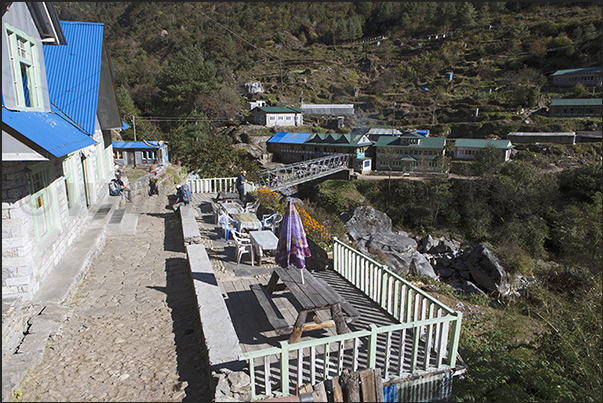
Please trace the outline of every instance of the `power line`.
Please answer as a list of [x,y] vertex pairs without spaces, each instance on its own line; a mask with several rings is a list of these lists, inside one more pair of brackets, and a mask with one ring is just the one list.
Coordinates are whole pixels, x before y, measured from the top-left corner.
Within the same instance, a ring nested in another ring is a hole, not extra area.
[[280,56],[280,50],[279,53],[279,58],[278,60],[263,50],[257,47],[248,41],[225,26],[221,24],[204,13],[196,8],[192,6],[193,10],[194,10],[210,20],[230,33],[259,51],[274,61],[279,63],[279,67],[281,70],[281,92],[282,90],[282,66]]

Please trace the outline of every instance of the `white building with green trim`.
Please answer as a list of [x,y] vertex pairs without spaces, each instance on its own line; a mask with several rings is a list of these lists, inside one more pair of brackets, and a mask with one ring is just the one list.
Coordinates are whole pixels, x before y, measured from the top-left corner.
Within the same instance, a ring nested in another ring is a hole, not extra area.
[[477,155],[488,147],[492,147],[500,152],[505,161],[510,159],[512,149],[514,148],[510,140],[475,139],[456,139],[454,146],[454,159],[465,160],[471,160],[475,159]]
[[262,107],[256,107],[251,110],[251,115],[250,120],[252,124],[260,125],[268,127],[281,126],[281,127],[292,126],[303,126],[303,113],[301,109],[293,107],[268,107],[264,106]]
[[444,167],[444,161],[446,138],[442,137],[425,137],[415,132],[410,132],[400,136],[379,136],[373,144],[375,151],[375,158],[374,169],[378,171],[390,170],[394,171],[409,172],[441,172]]

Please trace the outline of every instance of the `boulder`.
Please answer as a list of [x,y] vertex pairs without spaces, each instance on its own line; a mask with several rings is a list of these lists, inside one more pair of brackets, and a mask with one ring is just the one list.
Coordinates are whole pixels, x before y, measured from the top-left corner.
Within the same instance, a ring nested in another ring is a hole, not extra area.
[[379,249],[386,253],[390,252],[407,253],[416,251],[417,245],[416,241],[410,237],[390,232],[380,232],[370,235],[364,244],[367,249]]
[[481,294],[485,294],[480,288],[470,281],[465,281],[465,282],[461,284],[461,287],[464,292],[469,293]]
[[418,251],[422,253],[434,253],[436,247],[439,241],[434,239],[431,235],[427,235],[427,236],[422,238]]
[[508,279],[507,273],[501,265],[499,260],[488,246],[484,244],[480,244],[473,248],[466,261],[467,266],[474,280],[479,286],[488,291],[496,291],[502,295],[504,295],[510,292],[510,285]]
[[373,234],[383,232],[387,233],[392,231],[392,221],[386,214],[369,206],[360,206],[355,209],[352,215],[345,223],[345,225],[351,238],[355,241]]
[[435,251],[438,253],[453,253],[457,251],[460,247],[460,242],[453,240],[441,239],[437,246],[435,247]]
[[439,279],[430,263],[423,255],[416,251],[409,253],[405,253],[391,252],[386,255],[385,264],[393,271],[402,275],[421,275],[430,277],[434,279]]

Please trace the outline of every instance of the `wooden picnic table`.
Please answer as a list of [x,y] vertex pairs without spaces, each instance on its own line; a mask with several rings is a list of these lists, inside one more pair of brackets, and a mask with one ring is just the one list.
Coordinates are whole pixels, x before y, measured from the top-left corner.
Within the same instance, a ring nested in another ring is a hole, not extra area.
[[[265,288],[259,284],[251,286],[252,290],[266,314],[267,318],[278,334],[285,334],[290,332],[289,343],[295,343],[299,341],[304,330],[312,330],[335,326],[338,335],[350,332],[347,324],[358,318],[359,314],[344,298],[325,282],[321,281],[312,275],[307,269],[301,269],[294,268],[286,269],[276,266],[268,283]],[[285,289],[290,291],[301,307],[294,325],[289,325],[283,318],[271,297],[274,291]],[[332,320],[321,321],[315,313],[321,310],[330,310]],[[305,323],[308,313],[315,323]],[[302,281],[302,270],[303,270],[303,284]],[[345,314],[349,315],[347,320]]]
[[255,214],[249,213],[241,213],[233,215],[233,219],[238,222],[238,227],[239,231],[243,231],[245,229],[250,230],[248,231],[255,230],[261,230],[262,226],[261,221],[257,218]]
[[218,202],[218,203],[221,207],[228,215],[232,217],[233,215],[243,213],[243,208],[239,203],[232,201],[228,201],[226,202]]
[[250,231],[249,234],[254,248],[258,257],[258,265],[261,265],[261,260],[263,255],[263,251],[268,250],[276,250],[278,245],[278,238],[272,231],[268,230],[260,230],[256,231]]

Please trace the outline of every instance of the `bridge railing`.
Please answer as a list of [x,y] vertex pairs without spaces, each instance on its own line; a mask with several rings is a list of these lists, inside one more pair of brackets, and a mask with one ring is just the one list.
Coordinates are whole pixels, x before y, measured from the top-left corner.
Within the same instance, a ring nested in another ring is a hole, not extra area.
[[284,165],[262,170],[259,174],[260,178],[257,183],[257,187],[266,187],[272,190],[279,190],[305,182],[323,177],[342,170],[348,169],[349,161],[349,156],[346,154],[336,154],[309,160]]
[[402,378],[411,374],[453,371],[457,363],[457,354],[461,328],[462,313],[455,311],[403,279],[382,265],[345,244],[335,238],[333,260],[335,270],[382,308],[398,319],[400,323],[381,327],[371,324],[368,329],[344,334],[290,344],[285,341],[280,342],[280,346],[245,353],[240,356],[240,360],[247,360],[251,382],[252,400],[276,394],[286,396],[295,393],[294,385],[311,384],[337,376],[345,367],[355,371],[359,368],[379,368],[385,381]]

